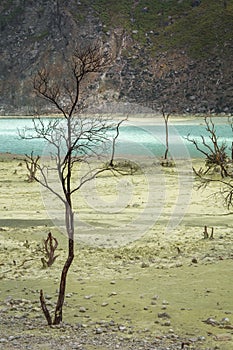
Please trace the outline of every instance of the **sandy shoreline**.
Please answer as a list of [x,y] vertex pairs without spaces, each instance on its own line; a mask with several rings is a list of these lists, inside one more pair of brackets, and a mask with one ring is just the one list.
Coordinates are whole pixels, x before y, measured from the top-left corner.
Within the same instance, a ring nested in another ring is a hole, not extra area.
[[[148,126],[153,125],[160,125],[160,124],[164,125],[164,120],[162,114],[156,113],[143,113],[139,114],[135,113],[133,115],[128,113],[109,113],[101,115],[102,114],[92,115],[89,117],[99,117],[100,116],[104,118],[116,120],[125,120],[123,125],[135,125],[137,126],[144,125]],[[169,119],[169,126],[175,125],[190,124],[199,124],[204,123],[204,119],[206,116],[212,118],[215,124],[223,124],[228,123],[229,116],[225,115],[210,115],[212,116],[204,115],[190,115],[184,114],[186,115],[171,115]],[[0,116],[0,121],[8,119],[14,120],[15,119],[22,119],[45,118],[62,118],[62,115],[54,114],[49,115],[35,116]],[[81,116],[84,118],[88,118],[88,116]]]

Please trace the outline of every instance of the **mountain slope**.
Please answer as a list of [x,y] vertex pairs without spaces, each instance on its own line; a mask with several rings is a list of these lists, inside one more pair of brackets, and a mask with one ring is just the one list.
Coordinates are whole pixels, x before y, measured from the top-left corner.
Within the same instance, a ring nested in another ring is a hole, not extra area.
[[99,89],[99,101],[107,103],[112,101],[129,102],[158,110],[165,104],[167,110],[178,113],[233,112],[233,70],[232,65],[233,43],[233,0],[222,1],[196,0],[117,0],[59,0],[55,1],[39,0],[2,0],[0,6],[1,49],[0,82],[0,114],[31,114],[36,110],[46,112],[47,106],[35,98],[32,89],[32,79],[39,66],[53,62],[64,67],[65,58],[70,57],[76,41],[84,41],[101,37],[110,44],[115,52],[116,60]]

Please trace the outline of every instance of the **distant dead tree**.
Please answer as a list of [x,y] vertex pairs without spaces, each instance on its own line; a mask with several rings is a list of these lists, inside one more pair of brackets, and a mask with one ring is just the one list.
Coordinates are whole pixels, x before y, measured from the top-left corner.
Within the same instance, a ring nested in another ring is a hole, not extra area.
[[162,109],[161,110],[165,125],[165,150],[164,157],[161,158],[161,160],[160,164],[165,167],[173,167],[174,165],[174,163],[172,158],[171,156],[169,160],[168,154],[169,156],[169,127],[168,125],[169,119],[173,111],[166,111],[166,107],[164,102],[162,105]]
[[[198,151],[205,156],[205,166],[206,168],[203,174],[207,174],[207,173],[220,171],[221,177],[223,178],[228,176],[228,170],[227,170],[229,163],[229,158],[227,154],[227,146],[225,142],[220,143],[217,135],[216,128],[212,119],[208,117],[204,117],[205,126],[208,136],[206,137],[200,134],[201,140],[200,144],[196,139],[190,138],[190,134],[185,138],[194,145],[197,151]],[[200,171],[203,172],[202,168]],[[209,139],[210,143],[207,141]]]
[[169,118],[171,114],[170,112],[166,113],[164,104],[162,107],[162,115],[165,123],[165,127],[166,143],[166,148],[164,156],[164,158],[166,161],[168,157],[169,147],[169,135],[168,124]]
[[[49,191],[64,204],[64,210],[65,224],[68,242],[68,255],[61,272],[59,292],[53,320],[47,306],[42,289],[40,293],[40,300],[42,309],[49,325],[57,325],[63,320],[63,309],[68,271],[74,258],[74,235],[75,231],[74,222],[73,195],[87,182],[92,180],[102,173],[108,171],[114,171],[114,151],[116,139],[119,134],[119,127],[122,121],[114,121],[108,118],[101,116],[88,117],[83,114],[89,93],[88,89],[91,79],[97,80],[110,66],[112,62],[112,55],[101,42],[87,43],[77,46],[68,65],[70,74],[66,73],[65,67],[46,67],[39,70],[34,79],[34,88],[38,95],[51,103],[62,116],[58,118],[52,118],[48,121],[38,118],[33,119],[33,129],[25,128],[24,133],[20,136],[27,139],[43,139],[51,148],[51,157],[52,165],[36,163],[36,171],[33,176],[45,189]],[[50,180],[50,174],[56,172],[60,184],[59,191]],[[77,174],[82,164],[86,164],[87,171],[77,179]],[[95,160],[105,158],[103,165]],[[109,159],[105,161],[107,152]]]
[[23,160],[25,161],[28,172],[28,182],[32,182],[35,181],[37,168],[37,165],[40,159],[40,157],[39,155],[35,156],[34,157],[33,150],[30,155],[25,154],[26,158]]
[[[233,161],[228,157],[227,152],[227,146],[224,142],[220,144],[217,135],[216,129],[213,120],[208,117],[204,117],[207,132],[209,136],[208,137],[211,142],[209,145],[206,138],[201,135],[202,142],[200,143],[196,140],[189,137],[185,138],[194,145],[198,151],[206,156],[205,163],[205,169],[202,168],[198,169],[193,168],[195,174],[199,180],[197,188],[201,189],[206,187],[212,183],[218,183],[220,187],[213,195],[221,198],[228,209],[233,206]],[[232,130],[232,138],[233,136],[233,123],[231,117],[228,120],[230,129]]]
[[211,232],[209,235],[208,230],[208,228],[205,224],[203,233],[204,235],[204,239],[212,239],[210,240],[214,239],[214,229],[215,228],[211,227]]

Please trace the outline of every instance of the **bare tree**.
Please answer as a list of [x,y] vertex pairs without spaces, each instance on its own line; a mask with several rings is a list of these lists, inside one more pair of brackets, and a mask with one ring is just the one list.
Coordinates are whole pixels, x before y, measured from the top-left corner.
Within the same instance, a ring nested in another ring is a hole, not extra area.
[[[225,142],[220,143],[218,138],[215,125],[211,118],[205,117],[204,119],[205,123],[205,127],[208,134],[208,137],[201,135],[201,145],[196,139],[190,138],[190,134],[185,138],[194,145],[197,151],[198,151],[205,156],[205,164],[206,170],[205,168],[204,174],[202,169],[199,170],[200,173],[201,171],[204,175],[211,172],[216,172],[220,170],[221,177],[223,178],[229,175],[228,172],[229,158],[227,154],[227,146]],[[210,142],[209,144],[208,139]]]
[[168,123],[170,115],[170,113],[166,113],[165,111],[165,107],[163,104],[162,109],[162,115],[165,123],[165,127],[166,143],[166,148],[164,156],[164,158],[166,161],[168,157],[169,147],[169,136]]
[[229,173],[230,174],[226,177],[222,178],[223,177],[213,177],[213,175],[204,174],[201,170],[197,171],[193,169],[196,176],[199,181],[199,182],[197,186],[198,189],[202,189],[205,188],[212,183],[216,183],[220,185],[219,189],[215,192],[212,195],[223,201],[223,204],[227,207],[228,211],[233,205],[233,175]]
[[[194,145],[198,151],[206,157],[205,162],[205,169],[202,168],[198,169],[193,168],[194,172],[197,177],[199,181],[197,187],[199,189],[205,188],[212,183],[218,183],[221,187],[212,195],[222,198],[224,203],[229,210],[233,203],[233,165],[232,158],[230,159],[227,154],[227,146],[225,142],[219,143],[219,142],[216,130],[214,123],[211,118],[205,117],[206,130],[207,130],[210,143],[208,143],[206,138],[201,135],[201,145],[197,140],[191,139],[189,135],[186,139]],[[233,124],[231,119],[229,117],[229,126],[233,132]]]
[[[74,224],[73,195],[86,183],[107,170],[114,171],[114,151],[116,140],[119,134],[119,127],[122,121],[115,122],[110,119],[97,116],[89,118],[83,115],[90,79],[97,79],[100,73],[107,69],[111,63],[111,55],[99,42],[77,47],[69,64],[71,75],[63,76],[65,70],[60,71],[53,67],[40,69],[34,79],[34,88],[38,95],[52,103],[61,114],[63,118],[51,119],[47,123],[41,118],[34,119],[33,131],[25,128],[23,138],[37,138],[45,140],[50,148],[51,158],[54,165],[36,163],[39,176],[35,175],[35,180],[60,200],[64,205],[66,231],[68,240],[68,255],[63,267],[60,280],[60,286],[53,320],[47,307],[43,292],[40,292],[41,307],[49,325],[58,324],[62,321],[62,314],[66,288],[67,274],[74,258]],[[92,160],[98,156],[99,160],[106,152],[110,153],[108,162],[98,166]],[[49,180],[50,175],[55,169],[60,185],[59,191]],[[74,175],[80,168],[81,164],[86,164],[88,170],[77,180]]]

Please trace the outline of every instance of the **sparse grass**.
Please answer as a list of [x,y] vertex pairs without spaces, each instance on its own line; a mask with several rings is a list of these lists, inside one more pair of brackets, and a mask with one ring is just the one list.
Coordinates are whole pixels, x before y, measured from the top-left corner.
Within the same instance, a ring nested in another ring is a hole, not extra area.
[[165,42],[165,47],[170,48],[186,48],[190,55],[196,58],[210,55],[210,53],[217,49],[222,50],[224,47],[225,43],[231,40],[233,32],[232,24],[233,16],[233,10],[229,7],[226,11],[219,3],[217,4],[209,2],[203,2],[203,5],[194,9],[184,17],[183,17],[172,26],[166,29],[167,39]]
[[[138,44],[143,45],[152,53],[177,49],[186,51],[191,57],[196,58],[208,57],[215,53],[227,53],[231,54],[232,47],[231,43],[233,36],[233,0],[227,0],[227,8],[224,8],[223,1],[216,1],[202,0],[200,6],[192,7],[190,0],[165,0],[161,1],[149,0],[134,1],[128,0],[87,0],[76,4],[71,4],[71,12],[75,20],[79,23],[84,23],[87,17],[90,13],[99,17],[102,22],[105,31],[117,28],[122,28],[137,41]],[[3,29],[6,24],[10,24],[18,18],[23,10],[22,5],[12,5],[12,1],[3,1],[0,7],[0,27]],[[37,38],[40,39],[44,37],[43,33]]]
[[150,47],[151,52],[157,52],[160,50],[173,50],[177,48],[186,50],[190,56],[197,58],[206,57],[212,54],[213,50],[223,50],[225,44],[231,40],[233,36],[233,28],[232,24],[233,18],[233,2],[229,0],[225,10],[222,2],[203,0],[200,6],[192,7],[190,0],[176,1],[178,0],[157,1],[151,0],[141,1],[137,4],[130,1],[121,0],[117,1],[97,0],[99,1],[93,1],[92,5],[96,12],[100,17],[107,29],[112,28],[122,27],[140,43]]

